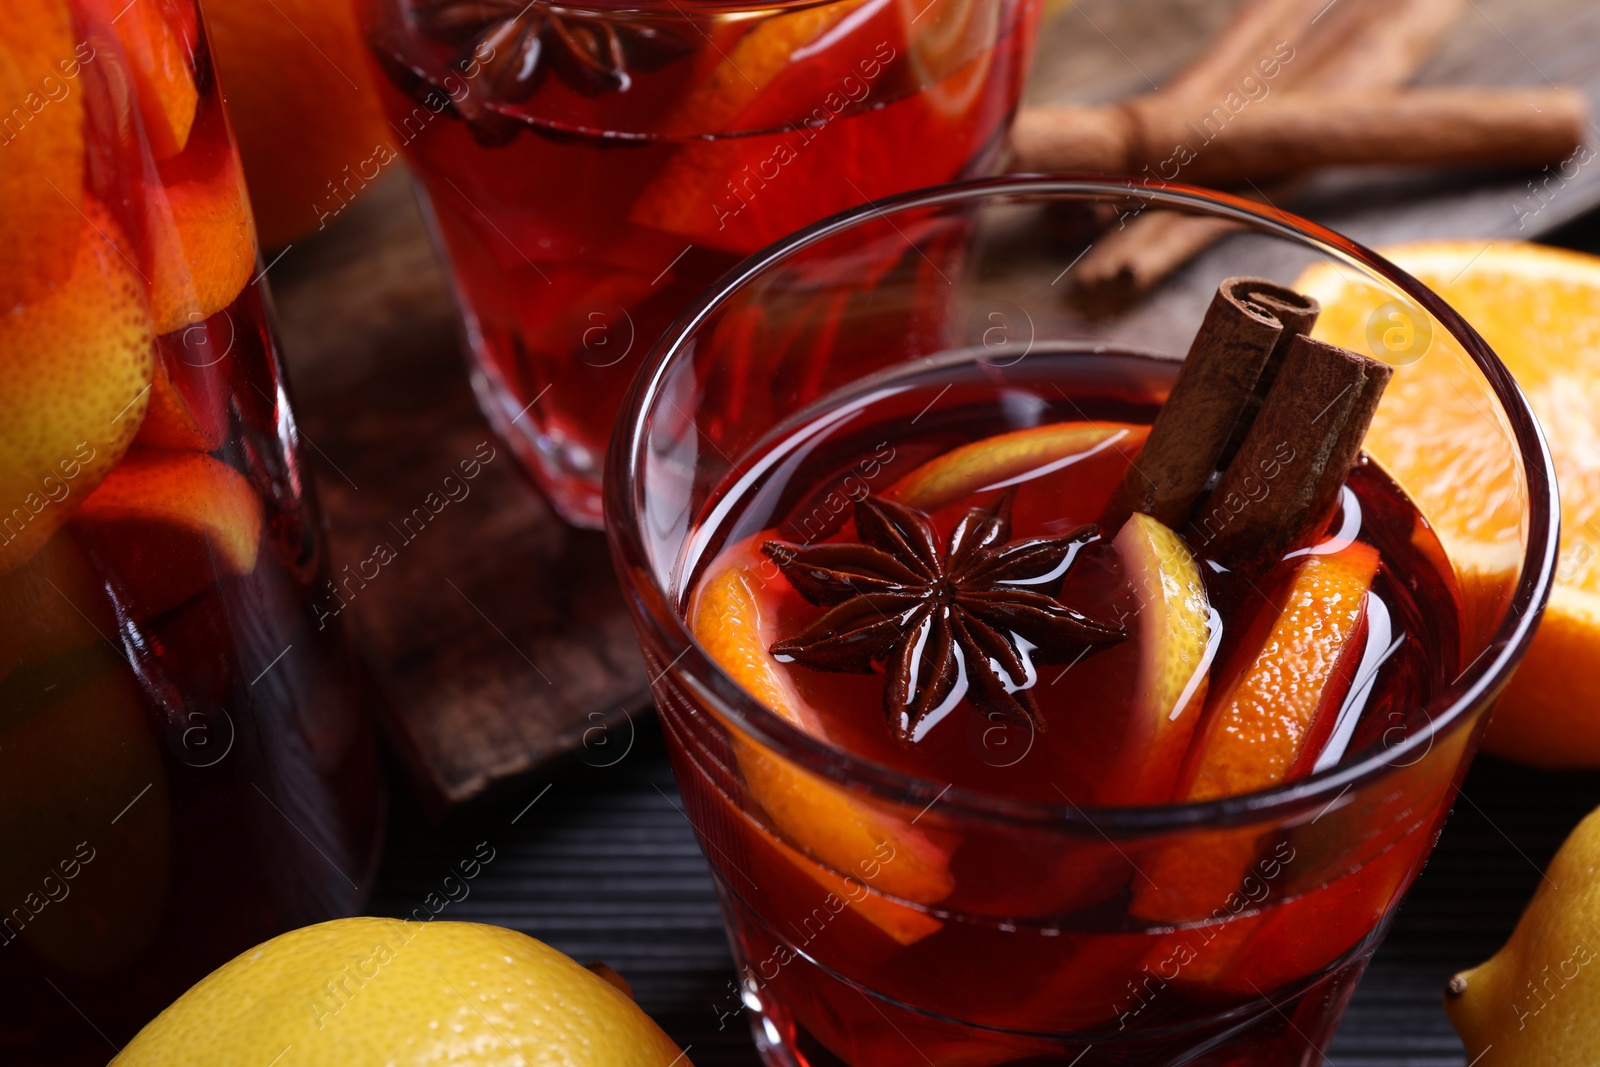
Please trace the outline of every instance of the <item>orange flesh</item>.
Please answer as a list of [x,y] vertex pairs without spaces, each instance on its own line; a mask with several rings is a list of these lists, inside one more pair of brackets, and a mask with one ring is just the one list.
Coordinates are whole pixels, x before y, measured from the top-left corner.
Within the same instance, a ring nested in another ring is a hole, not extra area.
[[[248,574],[256,566],[263,519],[259,497],[242,474],[211,456],[199,453],[138,450],[129,453],[81,507],[73,523],[81,542],[106,572],[118,576],[119,591],[136,617],[147,617],[179,605],[223,576]],[[195,565],[202,559],[211,559],[211,567]]]
[[1320,716],[1334,712],[1325,699],[1364,616],[1365,598],[1377,572],[1378,556],[1374,548],[1357,542],[1333,554],[1307,556],[1296,572],[1287,597],[1267,639],[1247,669],[1220,696],[1192,755],[1187,800],[1202,800],[1257,791],[1283,782],[1300,758]]

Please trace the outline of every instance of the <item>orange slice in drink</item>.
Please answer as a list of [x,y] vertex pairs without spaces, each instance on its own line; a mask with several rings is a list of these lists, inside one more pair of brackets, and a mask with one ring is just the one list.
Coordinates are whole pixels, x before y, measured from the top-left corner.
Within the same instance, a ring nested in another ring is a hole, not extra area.
[[944,453],[904,476],[889,491],[890,498],[931,513],[974,493],[1041,477],[1105,450],[1116,450],[1132,456],[1142,445],[1149,427],[1128,424],[1108,423],[1066,422],[1032,427],[986,438]]
[[145,412],[153,366],[153,346],[142,282],[123,252],[130,247],[104,209],[89,199],[84,206],[90,225],[74,228],[76,257],[70,274],[59,286],[37,300],[0,315],[0,574],[24,562],[52,535],[110,471],[135,437]]
[[211,456],[199,453],[140,450],[128,454],[80,509],[73,522],[80,541],[103,570],[135,618],[143,619],[177,606],[223,576],[249,574],[256,565],[264,513],[256,493],[242,474]]
[[70,271],[79,245],[85,148],[83,102],[65,74],[77,70],[78,59],[69,11],[62,0],[0,0],[0,24],[6,28],[0,43],[0,199],[0,313],[60,283]]
[[[737,130],[741,117],[788,67],[794,54],[832,29],[863,4],[864,0],[840,0],[764,18],[740,39],[700,85],[693,89],[660,131],[664,136],[701,137]],[[724,218],[715,206],[729,194],[725,187],[745,158],[740,146],[723,139],[687,142],[636,199],[628,216],[633,223],[676,234],[704,246],[743,252],[754,251],[724,226]]]
[[[794,848],[784,848],[800,870],[831,892],[839,893],[858,914],[904,946],[938,931],[942,921],[891,898],[933,904],[949,895],[953,885],[943,854],[923,833],[895,815],[873,809],[843,788],[789,762],[735,733],[732,745],[745,783],[773,826]],[[712,659],[763,705],[790,722],[816,735],[821,727],[767,649],[775,639],[770,616],[763,613],[760,595],[764,562],[749,542],[725,552],[696,592],[691,610],[691,630]],[[867,869],[876,873],[867,883],[874,892],[860,900],[845,892],[841,871],[860,878]]]
[[1137,698],[1117,766],[1103,778],[1107,785],[1094,798],[1099,805],[1159,804],[1172,801],[1189,746],[1205,702],[1210,667],[1221,629],[1212,623],[1212,610],[1198,563],[1178,534],[1149,516],[1134,513],[1117,534],[1114,545],[1139,605],[1137,621],[1141,658],[1136,684]]
[[183,153],[159,164],[160,182],[144,187],[143,267],[150,284],[150,304],[157,334],[165,334],[201,321],[227,306],[238,296],[255,272],[257,247],[246,193],[238,160],[220,128],[220,114],[207,118],[218,127],[197,129],[193,142]]
[[[198,97],[192,65],[191,46],[184,38],[184,28],[173,25],[155,0],[75,0],[75,7],[88,40],[96,46],[96,62],[115,64],[121,68],[109,81],[120,89],[118,101],[132,112],[117,125],[128,137],[141,139],[153,159],[168,159],[184,149],[196,116]],[[129,120],[137,118],[137,131]]]
[[1365,615],[1366,595],[1377,573],[1378,555],[1374,548],[1358,542],[1331,554],[1306,556],[1295,572],[1267,638],[1246,669],[1222,689],[1214,712],[1209,716],[1192,758],[1186,798],[1204,800],[1256,791],[1282,783],[1298,766],[1305,751],[1326,737],[1320,731],[1332,725],[1330,716],[1346,688],[1338,683],[1341,669],[1348,671],[1353,665],[1349,656]]
[[[1485,750],[1535,765],[1600,767],[1600,677],[1575,667],[1600,654],[1600,438],[1595,415],[1600,405],[1600,258],[1517,242],[1458,241],[1411,244],[1381,250],[1383,254],[1434,290],[1479,332],[1516,378],[1547,435],[1560,486],[1562,555],[1549,605],[1523,663],[1500,698],[1484,740]],[[1462,585],[1468,640],[1482,641],[1503,615],[1523,549],[1519,499],[1509,474],[1517,459],[1487,390],[1457,342],[1408,303],[1332,267],[1311,269],[1295,285],[1323,304],[1314,336],[1399,364],[1364,445],[1412,497],[1437,533]]]
[[[1223,672],[1191,750],[1180,796],[1192,802],[1253,792],[1280,784],[1304,766],[1305,757],[1319,748],[1332,727],[1361,650],[1367,595],[1378,568],[1378,553],[1370,546],[1356,542],[1334,553],[1307,555],[1295,570],[1284,593],[1266,621],[1264,641],[1250,643],[1243,651],[1241,664]],[[1135,883],[1134,913],[1147,919],[1185,921],[1203,918],[1234,894],[1255,862],[1259,841],[1247,827],[1244,833],[1218,831],[1206,840],[1160,851],[1144,865],[1144,877]]]

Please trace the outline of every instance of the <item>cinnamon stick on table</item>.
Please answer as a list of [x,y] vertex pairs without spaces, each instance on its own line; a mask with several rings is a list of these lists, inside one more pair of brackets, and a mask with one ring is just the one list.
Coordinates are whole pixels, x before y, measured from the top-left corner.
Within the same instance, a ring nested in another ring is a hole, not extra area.
[[[1411,80],[1467,5],[1464,0],[1308,0],[1259,0],[1245,5],[1209,43],[1203,53],[1152,95],[1174,106],[1188,108],[1195,119],[1244,85],[1243,78],[1262,76],[1261,60],[1275,55],[1281,42],[1294,51],[1268,86],[1273,93],[1370,91],[1397,88]],[[1114,285],[1142,292],[1236,226],[1218,218],[1151,211],[1132,219],[1097,243],[1072,271],[1080,286]],[[1270,185],[1264,191],[1253,188],[1246,194],[1276,201],[1290,194],[1286,189]]]
[[1498,164],[1545,164],[1565,159],[1583,142],[1587,118],[1587,101],[1577,90],[1449,88],[1360,94],[1293,93],[1246,104],[1235,114],[1220,105],[1196,118],[1185,108],[1154,95],[1104,107],[1036,107],[1019,113],[1011,134],[1018,168],[1141,175],[1166,180],[1215,185],[1287,175],[1324,166],[1348,164],[1433,165]]

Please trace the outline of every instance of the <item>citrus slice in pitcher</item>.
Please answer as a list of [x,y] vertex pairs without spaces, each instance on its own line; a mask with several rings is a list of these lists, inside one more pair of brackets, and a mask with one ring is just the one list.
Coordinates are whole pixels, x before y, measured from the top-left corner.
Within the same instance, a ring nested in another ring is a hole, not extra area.
[[46,91],[50,85],[63,85],[68,72],[77,70],[84,52],[76,49],[69,11],[61,0],[2,0],[0,14],[6,32],[0,43],[0,100],[6,110],[0,136],[4,157],[0,170],[0,310],[5,310],[47,291],[68,276],[79,246],[85,150],[82,96],[72,91],[53,99]]
[[89,225],[75,228],[75,258],[70,276],[45,296],[0,316],[0,518],[0,574],[24,562],[59,528],[119,460],[136,435],[145,412],[153,368],[153,344],[142,282],[126,255],[127,243],[106,211],[87,197],[84,206]]

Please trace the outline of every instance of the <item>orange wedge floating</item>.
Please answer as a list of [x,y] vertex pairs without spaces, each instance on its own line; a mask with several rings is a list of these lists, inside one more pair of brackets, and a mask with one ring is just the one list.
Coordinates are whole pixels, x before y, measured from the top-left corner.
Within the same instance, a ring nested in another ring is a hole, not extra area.
[[[877,892],[858,901],[852,894],[840,894],[857,913],[900,944],[908,945],[939,930],[942,921],[889,897],[932,905],[948,895],[954,884],[940,850],[915,828],[884,813],[872,811],[843,789],[735,734],[732,742],[741,773],[753,797],[778,831],[816,861],[784,843],[783,852],[806,874],[832,893],[845,887],[838,871],[859,872],[865,863],[877,872],[870,885]],[[785,719],[813,733],[820,729],[767,649],[773,638],[770,619],[764,619],[758,595],[760,559],[752,550],[751,540],[718,560],[719,569],[698,588],[691,612],[693,634],[715,661],[756,699]]]
[[77,0],[75,5],[90,40],[97,45],[97,52],[114,42],[115,54],[96,57],[96,61],[120,64],[129,91],[120,98],[137,115],[137,131],[126,120],[117,124],[129,137],[140,137],[153,159],[168,159],[185,149],[195,119],[198,101],[189,44],[154,0]]
[[142,282],[123,252],[130,247],[104,209],[86,198],[84,207],[91,224],[77,229],[76,259],[66,281],[34,302],[0,314],[0,574],[28,560],[91,493],[130,446],[144,416],[153,369],[153,346]]
[[1345,657],[1365,615],[1365,596],[1378,570],[1378,552],[1366,544],[1355,543],[1333,554],[1307,556],[1299,566],[1265,645],[1238,679],[1223,692],[1195,748],[1187,800],[1203,800],[1261,790],[1285,781],[1327,718],[1329,696],[1342,700],[1342,687],[1337,684],[1339,669],[1351,666]]
[[78,245],[85,150],[82,94],[60,91],[71,84],[64,76],[78,64],[70,15],[63,0],[0,0],[0,24],[6,28],[0,47],[0,153],[0,313],[49,289],[69,274]]
[[[202,320],[224,308],[238,296],[255,272],[257,247],[241,170],[230,143],[215,130],[197,131],[192,144],[181,154],[159,164],[160,184],[145,187],[143,270],[150,283],[150,304],[157,334],[166,334]],[[209,121],[222,122],[219,115]]]
[[889,497],[929,513],[986,488],[997,488],[1025,477],[1040,477],[1102,450],[1117,449],[1133,455],[1142,445],[1149,427],[1129,424],[1069,422],[1043,425],[986,438],[952,450],[929,461],[897,481],[888,493]]
[[1106,786],[1094,797],[1098,805],[1160,804],[1170,802],[1176,792],[1188,748],[1203,709],[1208,686],[1208,672],[1215,647],[1210,604],[1200,568],[1184,541],[1172,530],[1151,517],[1135,513],[1116,536],[1114,545],[1139,605],[1137,622],[1141,656],[1133,714],[1116,768],[1105,776]]
[[[1378,553],[1370,546],[1357,542],[1331,554],[1306,556],[1294,571],[1263,642],[1246,655],[1247,662],[1219,685],[1189,754],[1182,799],[1198,801],[1264,790],[1285,781],[1323,741],[1335,718],[1360,652],[1367,593],[1378,570]],[[1257,835],[1219,830],[1204,842],[1161,851],[1143,866],[1148,877],[1135,885],[1134,913],[1148,919],[1182,921],[1204,918],[1233,894],[1256,861]]]
[[127,455],[83,505],[73,521],[79,539],[137,619],[144,619],[179,605],[222,577],[249,574],[256,566],[264,513],[255,491],[241,473],[211,456],[199,453],[138,450]]

